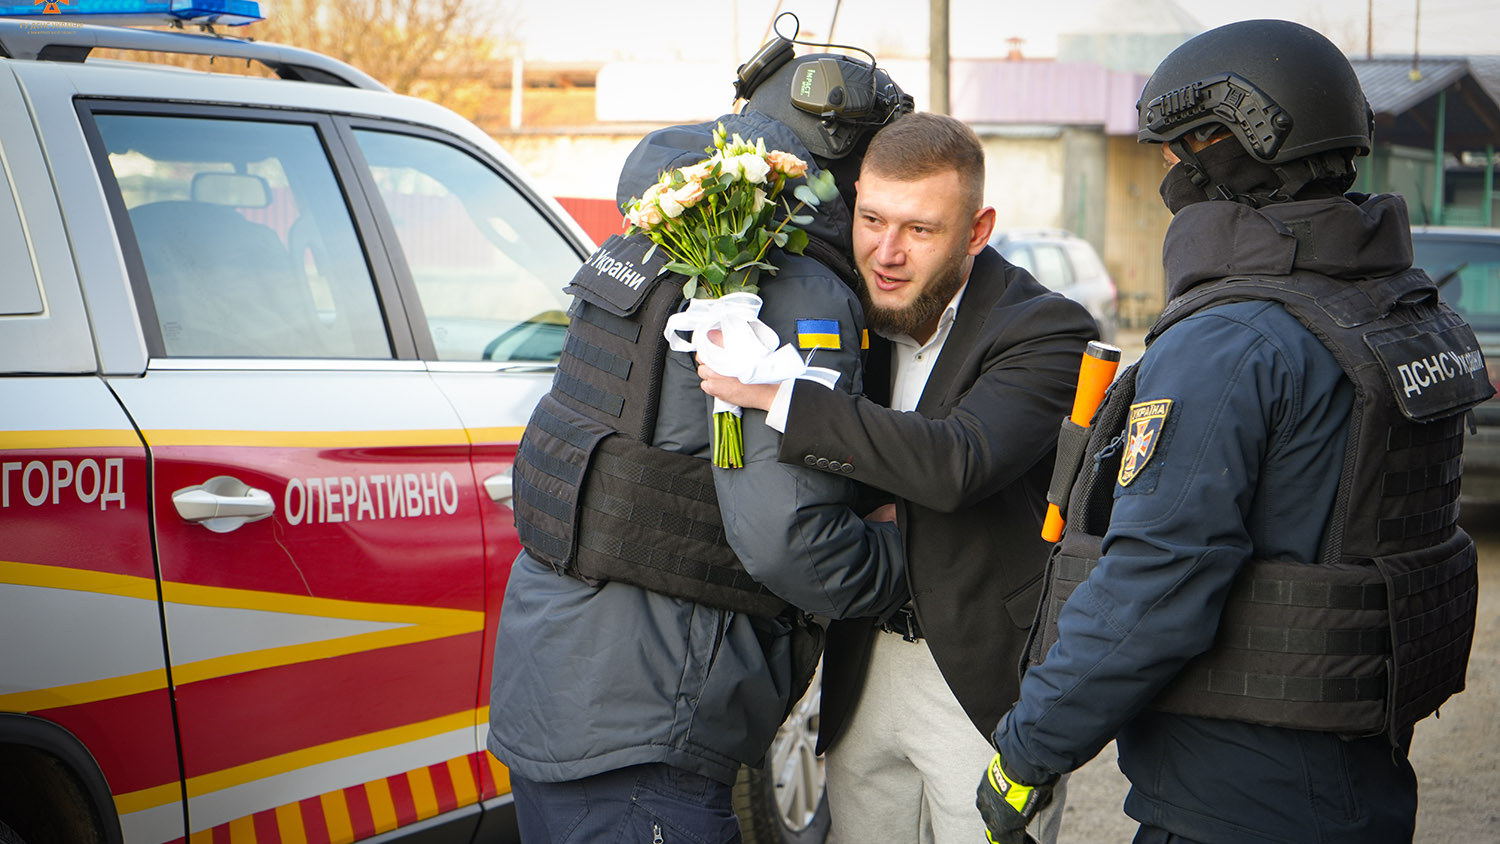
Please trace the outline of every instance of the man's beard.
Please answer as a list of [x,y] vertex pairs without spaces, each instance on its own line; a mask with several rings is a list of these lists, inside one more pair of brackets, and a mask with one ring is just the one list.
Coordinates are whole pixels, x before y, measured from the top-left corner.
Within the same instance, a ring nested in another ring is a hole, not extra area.
[[964,263],[968,253],[966,248],[960,248],[934,275],[931,280],[912,302],[902,307],[891,308],[874,305],[869,292],[871,282],[865,277],[862,267],[858,298],[864,311],[867,328],[886,334],[913,336],[917,331],[938,318],[966,278]]

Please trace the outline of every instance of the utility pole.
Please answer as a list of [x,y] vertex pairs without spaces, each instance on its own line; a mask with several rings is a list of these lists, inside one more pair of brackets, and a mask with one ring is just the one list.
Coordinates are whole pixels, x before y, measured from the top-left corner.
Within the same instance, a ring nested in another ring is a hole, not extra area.
[[523,56],[525,48],[524,42],[517,42],[512,60],[511,78],[510,127],[512,131],[519,130],[523,123],[524,62]]
[[1412,81],[1416,81],[1420,80],[1421,76],[1419,65],[1419,42],[1420,20],[1420,0],[1415,0],[1415,11],[1413,31],[1414,35],[1413,48],[1412,67],[1409,76]]
[[929,93],[929,111],[945,115],[950,113],[949,93],[950,89],[949,73],[950,65],[949,36],[949,0],[929,0],[930,8],[929,67],[930,88]]
[[1373,6],[1374,0],[1367,0],[1367,32],[1366,59],[1369,60],[1373,58]]

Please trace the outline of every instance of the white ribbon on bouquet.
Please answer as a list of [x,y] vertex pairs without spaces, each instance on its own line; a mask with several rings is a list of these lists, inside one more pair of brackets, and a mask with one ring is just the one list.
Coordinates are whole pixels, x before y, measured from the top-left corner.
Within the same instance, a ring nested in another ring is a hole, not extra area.
[[[808,378],[832,389],[837,382],[840,373],[832,369],[807,365],[791,344],[776,345],[781,341],[775,331],[757,318],[763,302],[758,295],[745,292],[735,292],[716,299],[691,299],[686,309],[668,318],[664,333],[671,349],[680,352],[695,352],[701,361],[720,374],[736,378],[747,384],[776,384],[793,378]],[[715,398],[714,413],[730,412],[740,416],[742,408]],[[717,328],[721,333],[721,344],[710,341],[709,333]]]

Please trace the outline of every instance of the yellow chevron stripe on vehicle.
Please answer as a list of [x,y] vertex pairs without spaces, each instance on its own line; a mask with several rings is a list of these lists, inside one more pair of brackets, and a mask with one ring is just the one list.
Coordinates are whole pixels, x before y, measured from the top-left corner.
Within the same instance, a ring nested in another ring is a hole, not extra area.
[[518,443],[524,431],[524,426],[508,426],[504,427],[493,427],[473,428],[469,429],[470,441],[475,444],[487,444],[491,443],[510,444]]
[[[485,621],[483,611],[360,602],[168,582],[161,585],[168,609],[175,604],[230,609],[245,609],[332,619],[399,624],[399,628],[346,635],[333,635],[323,640],[259,649],[172,666],[176,683],[183,684],[264,669],[483,631]],[[157,601],[155,579],[61,567],[0,561],[0,583],[118,596]],[[27,712],[92,702],[167,688],[166,671],[153,670],[71,684],[0,695],[0,709]]]
[[5,431],[5,450],[29,450],[83,448],[140,447],[142,443],[139,435],[133,429],[79,429],[67,430]]
[[404,744],[463,729],[472,729],[475,723],[474,709],[423,721],[304,748],[190,778],[185,785],[189,798],[207,794],[280,774],[303,769],[320,763]]
[[[476,763],[486,765],[501,792],[508,792],[508,770],[490,754],[482,751],[402,773],[329,791],[227,822],[216,827],[194,831],[188,836],[188,844],[213,844],[217,831],[232,844],[260,844],[255,831],[259,819],[273,820],[282,844],[309,844],[313,839],[308,833],[307,812],[316,812],[327,841],[340,844],[354,841],[356,834],[348,796],[350,791],[362,792],[375,834],[387,832],[402,826],[436,816],[444,810],[433,777],[433,768],[443,769],[448,775],[453,803],[460,807],[474,804],[480,799],[480,784],[476,779]],[[399,784],[411,795],[414,813],[403,819],[392,793]]]
[[462,429],[446,429],[371,431],[293,431],[153,429],[143,431],[146,443],[153,448],[181,446],[231,446],[305,448],[345,448],[468,445],[469,435]]

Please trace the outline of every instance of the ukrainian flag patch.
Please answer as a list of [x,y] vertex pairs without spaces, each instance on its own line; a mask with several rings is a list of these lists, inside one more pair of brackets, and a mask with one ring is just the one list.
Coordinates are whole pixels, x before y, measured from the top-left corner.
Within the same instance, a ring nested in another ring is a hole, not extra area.
[[804,350],[822,348],[841,350],[841,335],[838,320],[814,319],[799,319],[796,324],[798,348]]

